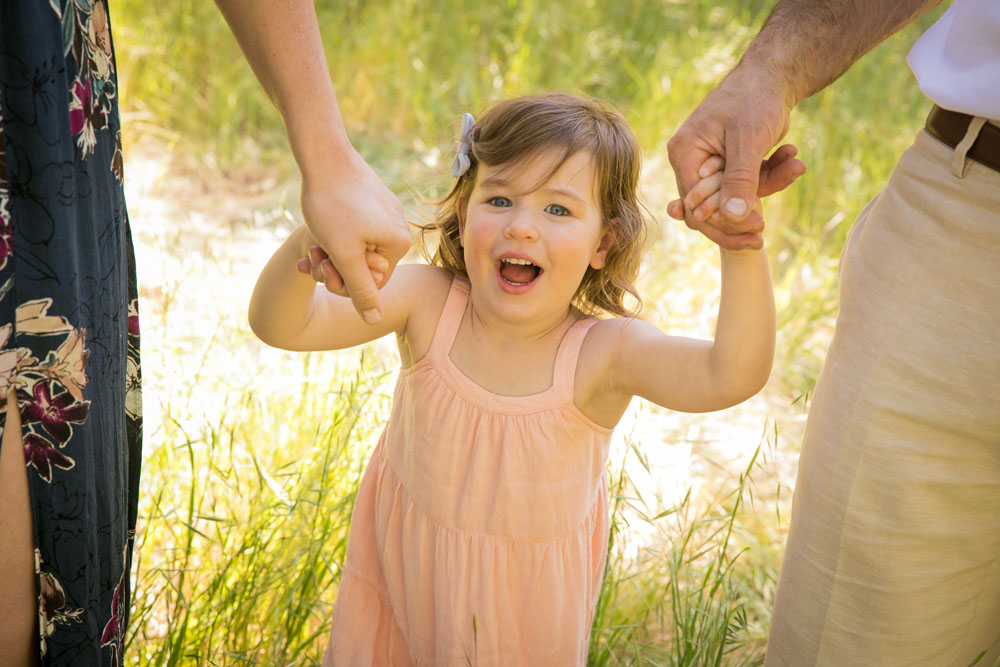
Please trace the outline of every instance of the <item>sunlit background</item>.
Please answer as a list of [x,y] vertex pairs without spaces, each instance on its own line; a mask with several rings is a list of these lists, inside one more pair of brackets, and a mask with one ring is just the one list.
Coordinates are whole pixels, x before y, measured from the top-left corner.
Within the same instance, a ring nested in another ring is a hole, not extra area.
[[[319,662],[339,578],[354,490],[386,414],[398,359],[391,339],[341,353],[290,354],[258,344],[246,326],[246,307],[258,270],[299,219],[297,177],[278,117],[261,91],[213,4],[198,0],[160,3],[120,0],[111,6],[123,112],[127,195],[139,266],[144,378],[145,452],[127,661],[140,664],[307,665]],[[779,326],[776,366],[765,392],[735,409],[704,415],[675,414],[637,400],[619,427],[609,467],[614,489],[612,547],[592,639],[590,664],[736,665],[761,663],[788,518],[798,448],[810,395],[834,326],[837,258],[851,220],[881,186],[928,111],[904,62],[910,43],[938,11],[881,45],[832,87],[808,100],[793,115],[790,137],[810,171],[788,191],[765,202],[768,248],[774,274]],[[317,2],[331,72],[351,139],[418,221],[428,214],[421,200],[444,192],[460,115],[514,94],[563,89],[608,100],[625,114],[644,148],[643,193],[655,231],[641,281],[646,317],[671,333],[711,337],[718,303],[718,249],[663,213],[676,191],[664,144],[688,113],[735,62],[766,16],[770,2],[573,1],[465,3],[457,0]]]

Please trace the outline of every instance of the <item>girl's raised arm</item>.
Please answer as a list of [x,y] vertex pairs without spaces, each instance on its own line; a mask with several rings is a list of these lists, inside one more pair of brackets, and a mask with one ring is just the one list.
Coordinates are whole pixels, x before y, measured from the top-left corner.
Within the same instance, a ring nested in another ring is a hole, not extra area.
[[392,332],[402,333],[406,326],[412,305],[421,303],[419,296],[433,268],[420,265],[400,266],[380,293],[383,315],[381,321],[368,325],[353,306],[351,300],[331,293],[309,275],[298,271],[297,264],[316,243],[304,225],[296,229],[278,249],[261,272],[252,295],[249,310],[249,324],[256,335],[264,342],[275,347],[296,351],[340,349],[363,344]]
[[652,325],[634,319],[621,327],[619,344],[613,347],[615,358],[609,368],[612,386],[626,396],[638,395],[670,409],[694,412],[719,410],[736,404],[756,394],[766,383],[772,367],[775,338],[775,309],[769,270],[765,253],[761,250],[722,251],[722,284],[719,313],[714,342],[668,336]]

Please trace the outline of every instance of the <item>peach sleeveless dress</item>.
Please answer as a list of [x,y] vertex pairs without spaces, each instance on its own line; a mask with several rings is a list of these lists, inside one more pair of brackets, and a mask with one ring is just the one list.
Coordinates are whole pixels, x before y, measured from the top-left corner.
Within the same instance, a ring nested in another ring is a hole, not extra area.
[[582,342],[594,319],[582,318],[568,330],[558,348],[550,389],[530,396],[504,396],[487,391],[456,369],[448,355],[468,301],[468,283],[455,279],[426,357],[399,374],[392,413],[360,484],[350,530],[347,554],[324,665],[341,667],[379,665],[584,665],[587,657],[590,629],[603,573],[609,529],[608,489],[604,468],[612,430],[588,420],[573,404],[574,375]]

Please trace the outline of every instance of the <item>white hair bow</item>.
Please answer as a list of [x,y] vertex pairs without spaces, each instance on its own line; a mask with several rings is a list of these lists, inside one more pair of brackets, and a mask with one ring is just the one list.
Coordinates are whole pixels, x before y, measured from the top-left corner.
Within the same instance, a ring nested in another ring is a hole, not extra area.
[[470,154],[472,139],[472,134],[475,122],[474,117],[469,113],[464,113],[461,122],[461,132],[455,161],[452,168],[452,177],[459,178],[467,172],[471,165],[469,154]]

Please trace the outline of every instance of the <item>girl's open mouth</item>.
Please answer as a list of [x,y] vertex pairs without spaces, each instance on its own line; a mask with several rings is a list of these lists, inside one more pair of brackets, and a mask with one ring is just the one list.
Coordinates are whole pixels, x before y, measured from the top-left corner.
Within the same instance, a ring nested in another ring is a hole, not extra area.
[[521,287],[529,284],[538,278],[542,271],[541,268],[526,259],[509,257],[500,260],[499,269],[499,274],[503,281],[513,286]]

